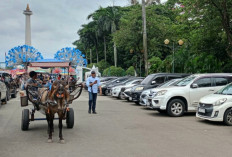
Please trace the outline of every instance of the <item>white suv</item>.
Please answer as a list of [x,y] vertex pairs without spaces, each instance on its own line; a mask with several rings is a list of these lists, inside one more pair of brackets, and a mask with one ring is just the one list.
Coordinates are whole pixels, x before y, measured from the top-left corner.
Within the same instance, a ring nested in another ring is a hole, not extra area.
[[[196,74],[188,77],[182,80],[174,86],[171,87],[161,88],[157,92],[153,97],[153,98],[148,99],[148,103],[152,106],[151,107],[161,111],[164,110],[171,116],[176,117],[181,116],[183,115],[185,111],[196,111],[201,97],[214,93],[229,83],[232,82],[232,74]],[[224,82],[220,82],[223,78]]]
[[217,92],[213,94],[206,96],[200,99],[200,104],[199,102],[198,109],[196,115],[196,117],[207,120],[212,121],[222,121],[227,125],[228,125],[232,126],[232,84],[230,84],[228,85]]

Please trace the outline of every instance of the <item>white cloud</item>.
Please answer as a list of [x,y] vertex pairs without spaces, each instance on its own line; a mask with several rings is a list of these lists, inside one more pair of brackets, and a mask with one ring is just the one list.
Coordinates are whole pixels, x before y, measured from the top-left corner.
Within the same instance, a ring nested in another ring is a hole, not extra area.
[[[53,57],[57,50],[68,46],[73,47],[72,43],[78,38],[77,32],[81,27],[81,25],[88,22],[86,18],[89,14],[93,12],[101,6],[105,7],[111,5],[112,5],[112,0],[48,0],[1,0],[0,5],[1,8],[0,13],[1,24],[0,25],[0,61],[4,61],[4,53],[15,46],[23,45],[25,41],[25,17],[23,14],[23,9],[24,11],[28,2],[33,13],[31,17],[32,41],[32,45],[42,53],[45,58],[53,58]],[[129,4],[128,0],[114,0],[116,5],[124,6]]]

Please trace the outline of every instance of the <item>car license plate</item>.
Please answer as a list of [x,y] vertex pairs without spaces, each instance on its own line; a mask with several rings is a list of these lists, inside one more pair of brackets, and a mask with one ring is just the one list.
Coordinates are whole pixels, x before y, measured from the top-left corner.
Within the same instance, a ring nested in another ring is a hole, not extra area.
[[132,97],[129,97],[129,100],[132,101]]
[[198,112],[205,113],[205,109],[201,108],[200,109],[199,107]]

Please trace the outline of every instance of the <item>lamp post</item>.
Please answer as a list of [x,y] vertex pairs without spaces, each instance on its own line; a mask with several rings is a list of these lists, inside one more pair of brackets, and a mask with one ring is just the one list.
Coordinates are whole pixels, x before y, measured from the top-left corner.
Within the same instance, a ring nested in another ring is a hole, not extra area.
[[[172,66],[172,73],[174,73],[175,69],[174,71],[175,67],[175,42],[173,41],[172,49],[173,53],[173,57]],[[179,40],[178,43],[179,46],[181,46],[185,43],[184,42],[183,40]],[[167,45],[170,43],[169,39],[165,39],[167,40],[164,40],[164,44]]]

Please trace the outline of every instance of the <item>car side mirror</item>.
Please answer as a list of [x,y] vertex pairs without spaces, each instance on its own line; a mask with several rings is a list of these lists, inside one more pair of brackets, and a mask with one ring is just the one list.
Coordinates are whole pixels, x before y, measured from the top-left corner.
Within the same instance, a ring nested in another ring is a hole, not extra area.
[[191,88],[198,88],[198,85],[197,84],[193,84],[192,83]]
[[152,81],[151,83],[152,85],[156,84],[156,81]]

